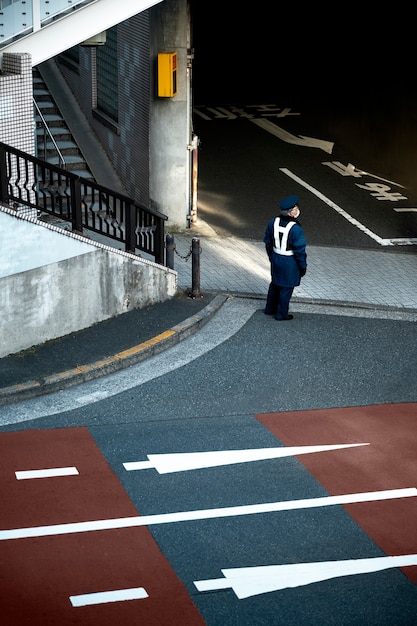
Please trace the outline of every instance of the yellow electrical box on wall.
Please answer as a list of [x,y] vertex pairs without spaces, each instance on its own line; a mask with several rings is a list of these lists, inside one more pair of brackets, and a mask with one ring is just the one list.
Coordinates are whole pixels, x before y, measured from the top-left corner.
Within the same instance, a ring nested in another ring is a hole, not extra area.
[[176,95],[177,91],[177,52],[172,52],[168,53],[158,53],[158,97],[172,97]]

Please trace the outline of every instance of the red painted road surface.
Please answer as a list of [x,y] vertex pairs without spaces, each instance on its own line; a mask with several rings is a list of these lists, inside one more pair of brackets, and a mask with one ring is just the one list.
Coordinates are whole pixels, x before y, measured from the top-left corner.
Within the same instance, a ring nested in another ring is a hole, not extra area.
[[[0,546],[0,623],[4,626],[49,626],[84,625],[105,626],[143,624],[147,626],[167,624],[198,626],[205,623],[190,599],[184,586],[175,574],[146,528],[125,529],[1,541]],[[1,528],[5,529],[139,515],[86,428],[60,429],[0,434],[0,460]],[[141,599],[73,607],[70,597],[93,593],[144,587],[148,597]],[[79,474],[61,477],[16,480],[15,471],[76,466]]]
[[[197,626],[205,624],[187,592],[145,526],[19,539],[3,539],[0,543],[0,622],[2,626],[109,626],[120,625],[173,626]],[[0,530],[139,516],[138,512],[87,429],[75,428],[0,433]],[[298,459],[330,495],[337,495],[417,487],[417,404],[402,404],[263,414],[255,417],[286,446],[368,443],[369,445],[317,454],[301,454]],[[357,523],[388,556],[417,554],[417,497],[345,505],[345,509]],[[70,475],[36,478],[15,473],[69,467]],[[116,592],[139,594],[131,600],[89,595],[85,606],[83,595]],[[417,567],[405,567],[403,571],[415,584],[417,578]]]
[[[331,495],[335,495],[413,487],[417,487],[417,403],[346,408],[265,414],[256,416],[285,446],[346,443],[369,443],[370,445],[351,449],[344,456],[343,451],[327,452],[323,454],[302,455],[297,458]],[[417,553],[417,498],[404,498],[396,500],[385,500],[377,502],[352,504],[344,507],[358,524],[388,556]],[[415,584],[417,580],[417,567],[406,567],[403,571]]]

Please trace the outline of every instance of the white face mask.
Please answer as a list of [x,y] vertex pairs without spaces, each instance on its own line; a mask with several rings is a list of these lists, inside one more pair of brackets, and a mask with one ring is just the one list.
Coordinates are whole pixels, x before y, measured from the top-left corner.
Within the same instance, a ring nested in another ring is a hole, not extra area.
[[296,219],[300,216],[301,212],[299,208],[298,207],[294,210],[297,212],[295,215],[293,213],[293,217]]

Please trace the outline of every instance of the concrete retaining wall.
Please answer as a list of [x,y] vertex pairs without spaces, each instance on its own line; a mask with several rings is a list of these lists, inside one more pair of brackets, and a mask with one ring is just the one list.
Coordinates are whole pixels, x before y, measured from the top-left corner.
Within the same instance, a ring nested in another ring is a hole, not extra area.
[[[51,226],[43,225],[30,218],[18,218],[10,216],[15,222],[15,228],[8,231],[14,233],[21,249],[26,251],[24,240],[17,233],[19,223],[36,230],[40,238],[36,247],[31,243],[32,256],[36,254],[37,245],[51,247],[51,239],[61,252],[59,260],[35,267],[30,264],[31,269],[8,273],[4,271],[0,273],[0,298],[1,304],[0,327],[0,358],[88,327],[96,323],[135,309],[166,300],[174,296],[177,289],[177,272],[146,260],[90,241],[80,236],[65,232]],[[63,255],[62,250],[72,238],[78,248]],[[15,266],[12,254],[9,250],[7,257],[11,271]],[[2,219],[9,210],[1,208]]]

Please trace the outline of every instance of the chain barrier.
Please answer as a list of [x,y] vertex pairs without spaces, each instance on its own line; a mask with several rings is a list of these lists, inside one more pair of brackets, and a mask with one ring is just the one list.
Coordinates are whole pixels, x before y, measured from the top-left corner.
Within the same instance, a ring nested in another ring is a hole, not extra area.
[[191,244],[189,252],[184,256],[181,255],[177,250],[176,245],[173,250],[176,255],[183,260],[187,262],[190,257],[191,257],[193,249]]
[[173,235],[167,233],[166,238],[166,266],[174,270],[174,253],[180,258],[186,262],[192,255],[192,289],[189,295],[194,298],[201,297],[200,288],[200,256],[201,254],[200,239],[193,237],[191,246],[189,251],[186,255],[182,255],[177,251]]

